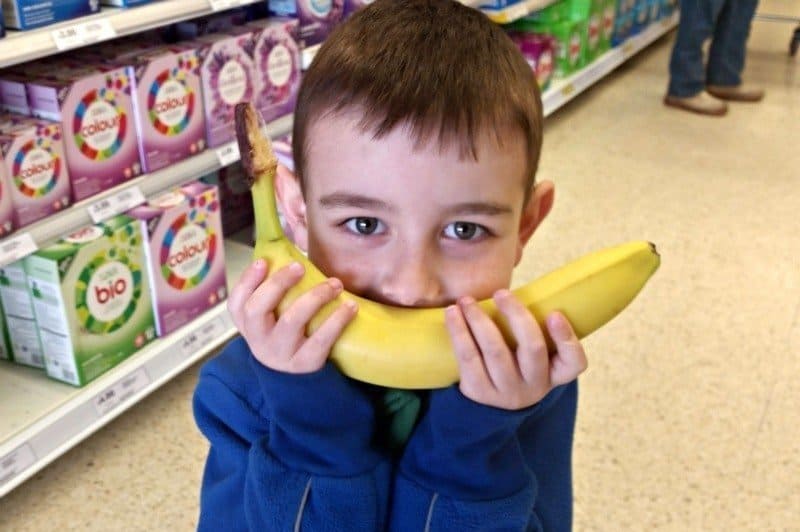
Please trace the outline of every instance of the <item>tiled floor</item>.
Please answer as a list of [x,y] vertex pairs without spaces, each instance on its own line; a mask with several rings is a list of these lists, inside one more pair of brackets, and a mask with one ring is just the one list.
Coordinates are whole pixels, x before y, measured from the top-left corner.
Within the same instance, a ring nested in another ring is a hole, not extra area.
[[[793,25],[756,22],[750,43],[748,79],[768,88],[768,98],[759,105],[734,105],[729,116],[714,120],[663,108],[662,103],[671,38],[666,38],[548,120],[541,174],[556,181],[557,201],[551,217],[536,236],[517,274],[520,283],[587,251],[629,239],[648,239],[658,244],[663,267],[628,311],[586,341],[591,367],[583,377],[575,452],[575,530],[800,530],[800,61],[785,56]],[[0,501],[0,530],[191,530],[196,522],[198,485],[207,446],[194,427],[189,402],[198,371],[193,367]],[[791,1],[762,2],[761,12],[800,11]]]

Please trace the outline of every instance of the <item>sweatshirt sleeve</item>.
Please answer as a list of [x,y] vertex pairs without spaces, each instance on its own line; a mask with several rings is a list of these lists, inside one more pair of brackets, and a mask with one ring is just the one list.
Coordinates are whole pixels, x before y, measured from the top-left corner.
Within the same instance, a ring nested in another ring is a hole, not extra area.
[[255,360],[243,340],[237,339],[221,355],[203,368],[194,398],[194,411],[198,426],[211,443],[202,483],[199,530],[312,530],[317,531],[340,530],[365,531],[382,530],[387,512],[390,472],[390,465],[371,445],[375,421],[373,409],[368,397],[330,364],[311,374],[292,375],[270,370]]
[[571,451],[572,433],[557,431],[549,433],[548,419],[573,416],[566,423],[574,422],[574,412],[553,412],[553,407],[560,402],[561,388],[555,389],[537,405],[518,411],[509,411],[479,404],[463,396],[456,385],[449,388],[431,392],[429,407],[407,446],[394,479],[391,518],[391,530],[450,531],[496,531],[552,530],[545,526],[536,507],[541,487],[536,475],[568,475],[557,486],[567,488],[566,493],[548,494],[548,501],[560,501],[559,509],[566,508],[564,528],[559,524],[554,530],[569,530],[571,518],[571,498],[569,469],[547,471],[547,463],[543,469],[531,460],[541,452],[535,447],[540,444],[549,453],[553,451],[568,464]]

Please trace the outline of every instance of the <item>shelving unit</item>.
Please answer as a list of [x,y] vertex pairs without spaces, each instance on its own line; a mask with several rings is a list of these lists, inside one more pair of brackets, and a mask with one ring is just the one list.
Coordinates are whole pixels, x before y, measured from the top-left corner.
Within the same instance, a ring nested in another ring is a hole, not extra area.
[[660,20],[653,23],[641,33],[628,39],[618,47],[613,48],[586,67],[567,78],[555,82],[542,94],[542,99],[545,116],[548,116],[591,86],[629,59],[672,29],[677,26],[679,17],[677,12],[671,16]]
[[[112,204],[124,205],[125,201],[120,199],[133,194],[151,197],[225,166],[229,165],[239,160],[238,146],[235,141],[219,147],[207,150],[200,154],[158,171],[140,176],[102,193],[88,198],[31,225],[24,227],[17,232],[0,241],[0,266],[13,262],[44,244],[93,222],[92,213],[99,213],[104,205]],[[265,133],[270,137],[275,138],[291,132],[293,116],[288,115],[266,125]],[[33,241],[34,249],[30,249],[29,239]]]
[[[37,370],[6,364],[0,368],[0,498],[189,366],[219,347],[236,333],[224,304],[220,304],[190,324],[164,338],[158,339],[86,387],[79,389],[50,380]],[[132,9],[104,8],[100,14],[28,32],[10,32],[7,38],[0,40],[0,68],[62,52],[54,33],[74,29],[80,38],[74,40],[74,48],[261,0],[168,0]],[[163,170],[142,176],[70,207],[0,241],[0,266],[93,221],[92,216],[125,203],[125,197],[150,197],[239,160],[238,146],[231,143],[205,152]],[[678,14],[651,26],[567,79],[556,82],[543,94],[544,114],[548,116],[676,25]],[[236,242],[234,238],[225,241],[229,285],[233,283],[250,260],[252,247]],[[495,22],[506,23],[550,4],[553,0],[524,0],[521,4],[500,10],[482,9]],[[291,132],[293,117],[288,116],[267,125],[265,133],[273,138]],[[312,61],[318,46],[303,51],[304,69]],[[460,0],[467,5],[477,7],[481,0]],[[97,29],[86,27],[98,23]]]
[[487,16],[492,21],[499,24],[506,24],[514,21],[545,8],[554,3],[557,0],[523,0],[519,2],[506,7],[497,9],[484,7],[480,8]]
[[[157,339],[119,365],[85,387],[80,389],[49,380],[40,370],[5,363],[0,372],[0,476],[0,498],[8,492],[189,366],[201,359],[233,336],[236,330],[223,302],[191,323],[163,338]],[[249,246],[228,240],[225,244],[228,283],[232,285],[250,261],[253,249]]]
[[137,7],[129,8],[104,7],[96,14],[33,30],[23,31],[8,30],[6,37],[0,40],[0,68],[44,57],[72,49],[140,32],[235,7],[253,4],[262,0],[164,0]]

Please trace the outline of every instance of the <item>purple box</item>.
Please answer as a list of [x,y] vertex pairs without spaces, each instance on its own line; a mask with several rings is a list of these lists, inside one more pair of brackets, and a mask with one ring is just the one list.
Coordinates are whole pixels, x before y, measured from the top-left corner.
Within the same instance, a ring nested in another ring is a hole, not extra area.
[[252,58],[253,30],[249,28],[236,28],[229,34],[217,34],[201,37],[191,43],[197,44],[201,63],[200,71],[202,83],[203,101],[206,118],[206,139],[208,147],[216,147],[235,139],[234,120],[234,110],[237,103],[251,101],[254,94],[255,71]]
[[140,157],[145,172],[153,172],[205,150],[205,117],[203,111],[201,82],[199,72],[199,58],[196,47],[190,45],[176,46],[152,50],[138,57],[134,64],[134,104]]
[[344,13],[344,18],[348,18],[351,14],[365,6],[372,3],[375,0],[344,0],[344,7],[343,5]]
[[255,43],[253,49],[253,57],[256,76],[254,102],[264,120],[268,122],[293,112],[299,90],[301,74],[301,58],[299,45],[297,41],[298,23],[296,19],[284,18],[276,18],[255,22],[249,25],[255,30]]
[[68,206],[71,201],[70,181],[64,152],[62,128],[60,124],[42,120],[30,119],[6,129],[0,137],[0,151],[2,151],[7,182],[13,206],[13,222],[16,227],[22,227],[43,218]]
[[223,231],[225,235],[231,235],[246,227],[254,225],[254,216],[252,196],[244,171],[240,163],[235,163],[202,177],[202,181],[209,184],[217,185],[219,190]]
[[342,21],[344,12],[344,0],[269,0],[269,10],[276,15],[293,17],[299,20],[299,39],[302,48],[320,43],[325,40],[335,26]]
[[217,187],[196,181],[152,199],[146,204],[133,209],[126,214],[140,220],[145,246],[158,335],[163,336],[188,323],[204,312],[220,303],[227,295],[224,251],[219,198]]
[[139,175],[141,171],[131,89],[132,70],[129,66],[87,65],[81,68],[66,68],[54,73],[54,79],[36,80],[28,84],[28,95],[33,115],[60,122],[64,131],[64,142],[69,174],[72,180],[73,196],[76,201],[86,198]]
[[513,32],[508,34],[518,47],[535,74],[539,85],[543,89],[548,87],[553,74],[555,45],[553,37],[549,35],[519,32]]

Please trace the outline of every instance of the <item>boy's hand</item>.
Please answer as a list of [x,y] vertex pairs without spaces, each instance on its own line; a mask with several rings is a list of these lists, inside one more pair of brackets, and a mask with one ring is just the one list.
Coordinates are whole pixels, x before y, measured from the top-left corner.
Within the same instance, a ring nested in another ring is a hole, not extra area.
[[266,261],[259,259],[247,268],[230,294],[227,305],[234,323],[244,338],[258,361],[271,369],[288,373],[311,373],[323,368],[334,343],[344,328],[356,314],[357,308],[351,301],[339,306],[310,337],[306,337],[305,331],[310,320],[322,307],[337,297],[342,292],[342,284],[340,280],[332,278],[314,287],[296,299],[280,317],[276,318],[275,310],[290,288],[297,284],[305,273],[301,264],[294,263],[278,270],[267,278],[268,268]]
[[550,354],[540,327],[528,310],[508,290],[500,290],[494,296],[495,303],[506,319],[517,343],[515,352],[510,349],[497,326],[472,298],[463,298],[446,310],[446,323],[455,349],[460,371],[460,392],[477,403],[510,410],[524,409],[537,403],[554,387],[570,382],[586,369],[587,361],[584,350],[565,317],[557,312],[547,317],[547,328],[556,348],[556,353]]

